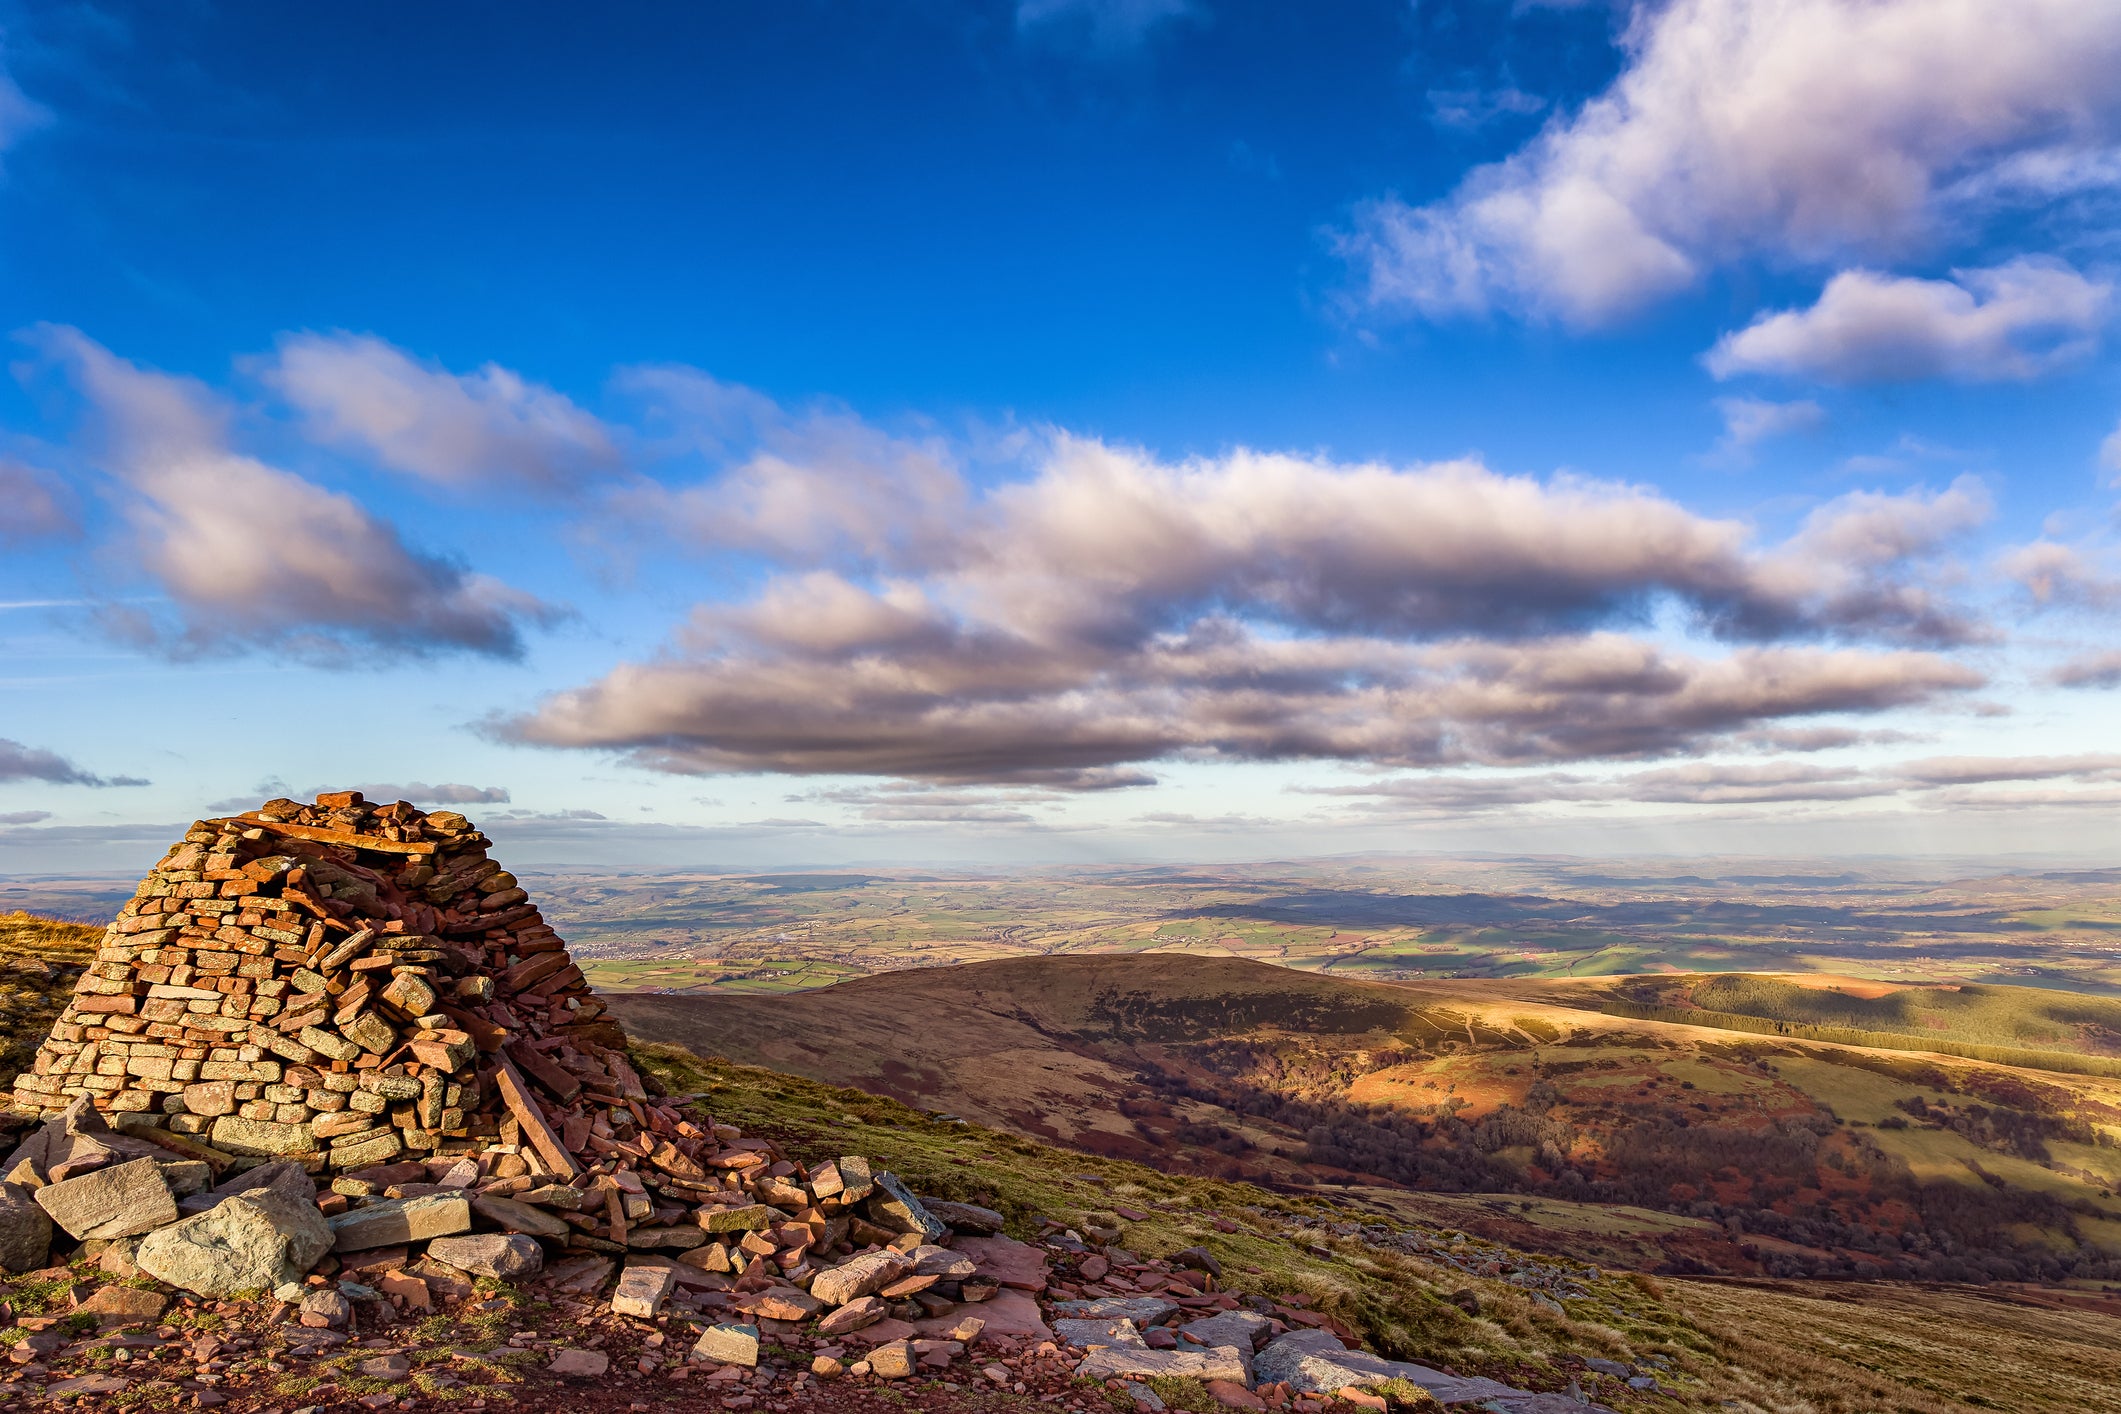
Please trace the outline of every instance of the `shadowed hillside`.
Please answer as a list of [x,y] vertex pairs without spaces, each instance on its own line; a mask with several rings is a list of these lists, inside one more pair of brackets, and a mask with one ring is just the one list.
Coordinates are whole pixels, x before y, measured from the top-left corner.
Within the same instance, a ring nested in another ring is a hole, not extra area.
[[[1634,1209],[1618,1241],[1667,1271],[1972,1279],[2120,1277],[2121,1084],[2097,1077],[2037,1073],[1937,1056],[1750,1036],[1552,1006],[1531,984],[1438,982],[1415,987],[1346,982],[1235,959],[1148,955],[1023,960],[886,974],[777,1000],[622,994],[612,1004],[634,1034],[868,1090],[998,1127],[1164,1168],[1295,1188],[1340,1183],[1538,1199],[1541,1212]],[[1526,1213],[1469,1211],[1464,1218],[1531,1242]]]

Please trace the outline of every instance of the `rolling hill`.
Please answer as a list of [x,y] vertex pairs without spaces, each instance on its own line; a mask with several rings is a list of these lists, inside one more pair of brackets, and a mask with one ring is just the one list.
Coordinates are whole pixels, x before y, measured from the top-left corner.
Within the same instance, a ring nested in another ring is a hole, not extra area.
[[1027,959],[883,974],[777,999],[636,994],[610,998],[632,1034],[884,1095],[1002,1129],[1156,1167],[1295,1189],[1344,1184],[1458,1212],[1463,1223],[1521,1243],[1573,1249],[1593,1239],[1621,1258],[1684,1274],[2103,1281],[2121,1278],[2121,1081],[1926,1053],[1748,1033],[1589,1010],[1600,1000],[1538,981],[1352,982],[1238,959],[1149,955]]

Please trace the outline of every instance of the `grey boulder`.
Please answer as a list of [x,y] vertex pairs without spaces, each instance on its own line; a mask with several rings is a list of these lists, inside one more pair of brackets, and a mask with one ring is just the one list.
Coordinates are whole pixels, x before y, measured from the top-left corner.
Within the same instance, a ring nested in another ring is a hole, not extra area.
[[1269,1331],[1271,1322],[1264,1316],[1250,1310],[1234,1310],[1215,1314],[1179,1327],[1178,1333],[1182,1340],[1188,1339],[1203,1346],[1234,1346],[1249,1353]]
[[1135,1297],[1113,1297],[1055,1302],[1053,1308],[1057,1315],[1074,1318],[1111,1320],[1128,1319],[1145,1326],[1159,1323],[1179,1310],[1176,1304],[1162,1297],[1139,1296]]
[[1062,1318],[1054,1320],[1052,1327],[1054,1338],[1065,1345],[1090,1350],[1116,1346],[1147,1350],[1146,1342],[1132,1321],[1125,1319],[1107,1320],[1076,1318]]
[[1308,1329],[1292,1331],[1273,1341],[1251,1361],[1259,1381],[1285,1383],[1292,1391],[1331,1394],[1349,1386],[1368,1388],[1401,1378],[1427,1391],[1439,1404],[1479,1403],[1490,1399],[1528,1396],[1525,1392],[1484,1377],[1459,1378],[1426,1366],[1390,1360],[1359,1350],[1347,1350],[1331,1332]]
[[228,1197],[211,1210],[150,1233],[141,1243],[135,1259],[139,1269],[160,1281],[200,1295],[223,1299],[299,1281],[332,1246],[333,1233],[312,1202],[293,1201],[281,1189],[263,1188]]
[[1242,1352],[1231,1346],[1194,1351],[1148,1349],[1123,1345],[1096,1347],[1075,1369],[1077,1379],[1148,1378],[1165,1377],[1197,1379],[1203,1381],[1226,1380],[1249,1387],[1253,1375]]
[[966,1235],[989,1236],[1001,1234],[1006,1220],[1000,1212],[972,1204],[929,1199],[924,1201],[924,1206],[930,1214],[946,1224],[955,1232]]
[[865,1210],[872,1221],[898,1232],[917,1233],[928,1243],[939,1243],[950,1234],[950,1227],[929,1212],[919,1199],[891,1172],[881,1171],[874,1175],[875,1191],[865,1204]]
[[17,1184],[0,1182],[0,1268],[14,1274],[42,1268],[49,1254],[54,1225],[49,1216],[32,1198],[29,1192]]

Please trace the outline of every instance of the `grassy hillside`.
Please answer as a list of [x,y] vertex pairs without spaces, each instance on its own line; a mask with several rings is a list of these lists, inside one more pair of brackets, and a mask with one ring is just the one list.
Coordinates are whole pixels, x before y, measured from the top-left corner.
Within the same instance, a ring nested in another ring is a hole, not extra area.
[[[1629,978],[1603,989],[1612,997],[1639,1005],[1744,1016],[1792,1026],[1902,1035],[1930,1044],[1942,1042],[2009,1052],[2042,1051],[2121,1059],[2121,1000],[2029,988],[1981,984],[1895,987],[1851,981],[1841,983],[1744,974]],[[2121,1075],[2121,1061],[2089,1072]]]
[[8,1082],[33,1059],[35,1051],[64,1007],[76,979],[92,959],[103,929],[14,912],[0,915],[0,1081]]
[[[1083,1230],[1111,1228],[1129,1249],[1161,1257],[1198,1244],[1217,1254],[1235,1290],[1306,1300],[1392,1354],[1553,1390],[1577,1378],[1622,1411],[1715,1410],[1738,1414],[1964,1414],[2000,1408],[2043,1414],[2111,1407],[2121,1386],[2121,1321],[2046,1298],[1843,1282],[1829,1287],[1663,1281],[1527,1255],[1482,1239],[1453,1217],[1400,1206],[1422,1195],[1349,1189],[1281,1192],[1056,1148],[1036,1139],[935,1116],[869,1093],[694,1054],[676,1046],[640,1043],[635,1057],[673,1093],[702,1095],[716,1116],[811,1156],[848,1152],[871,1154],[928,1192],[999,1207],[1018,1236],[1036,1236],[1050,1221]],[[29,1055],[95,942],[95,930],[0,915],[0,1041],[9,1056]],[[1140,1024],[1180,1038],[1212,1035],[1206,1005],[1159,972],[1162,993],[1121,994],[1070,972],[1012,1021],[978,1011],[990,1024],[1018,1026],[1018,1041],[1066,1018],[1122,1034]],[[882,1068],[901,1050],[931,1057],[946,988],[936,988],[935,1011],[887,1008],[888,990],[859,1011]],[[1521,1214],[1593,1240],[1659,1224],[1656,1214],[1606,1215],[1586,1205],[1548,1201]],[[1298,999],[1311,1021],[1366,1025],[1379,999],[1305,990]],[[1665,1392],[1644,1395],[1596,1382],[1582,1363],[1596,1356],[1659,1369]],[[1459,1028],[1471,1041],[1531,1033],[1499,1020]],[[1228,996],[1249,1007],[1268,994],[1255,979],[1232,978]],[[1528,1287],[1558,1275],[1572,1294],[1544,1303]],[[754,1017],[755,1038],[773,1030]]]
[[2005,1408],[2027,1414],[2079,1414],[2121,1398],[2121,1311],[2078,1310],[2003,1293],[1874,1284],[1709,1283],[1644,1277],[1562,1263],[1588,1294],[1546,1307],[1508,1277],[1553,1264],[1393,1210],[1389,1194],[1280,1193],[1073,1152],[913,1109],[878,1096],[648,1043],[635,1054],[674,1093],[703,1093],[716,1116],[807,1153],[866,1152],[911,1178],[917,1189],[1000,1208],[1017,1236],[1034,1236],[1047,1220],[1076,1227],[1113,1225],[1129,1250],[1165,1257],[1187,1246],[1207,1246],[1226,1268],[1232,1290],[1306,1299],[1389,1354],[1547,1389],[1563,1388],[1591,1356],[1667,1370],[1664,1393],[1649,1396],[1599,1385],[1599,1397],[1625,1411],[1685,1409],[1743,1414],[1963,1414]]
[[[1550,1005],[1533,984],[1433,982],[1416,987],[1348,982],[1230,958],[1101,957],[1011,961],[876,976],[822,991],[773,999],[620,995],[612,1004],[634,1033],[859,1088],[1040,1139],[1181,1173],[1249,1180],[1289,1190],[1354,1182],[1432,1192],[1508,1194],[1567,1205],[1625,1206],[1695,1221],[1647,1227],[1629,1243],[1654,1242],[1672,1273],[2106,1280],[2121,1274],[2121,1083],[1924,1056],[1723,1033]],[[1470,1215],[1486,1231],[1533,1242],[1518,1217]]]

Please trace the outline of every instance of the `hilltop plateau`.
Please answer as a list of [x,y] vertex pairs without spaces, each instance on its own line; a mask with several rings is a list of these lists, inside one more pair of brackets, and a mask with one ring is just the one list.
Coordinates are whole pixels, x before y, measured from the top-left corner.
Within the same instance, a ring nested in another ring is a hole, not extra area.
[[[1531,1391],[1488,1407],[1735,1410],[1745,1414],[1958,1414],[1983,1407],[2065,1412],[2100,1407],[2121,1384],[2121,1304],[2104,1293],[2115,1271],[2114,1135],[2121,1083],[2106,1077],[2103,1009],[1989,984],[1952,993],[1816,974],[1794,982],[1685,975],[1368,981],[1196,951],[1165,950],[902,969],[786,995],[605,993],[642,1077],[697,1125],[740,1133],[814,1166],[833,1154],[867,1153],[927,1198],[986,1209],[1052,1273],[1035,1318],[1063,1335],[1064,1302],[1188,1290],[1295,1327],[1309,1322],[1435,1374],[1447,1403],[1480,1389]],[[641,1410],[710,1400],[722,1408],[979,1411],[1250,1407],[1233,1390],[1182,1377],[1083,1382],[1080,1351],[989,1331],[982,1354],[901,1377],[808,1375],[853,1343],[766,1318],[757,1366],[702,1365],[664,1353],[725,1317],[697,1302],[643,1322],[541,1280],[480,1278],[430,1316],[360,1310],[356,1344],[305,1331],[286,1304],[177,1301],[153,1331],[100,1311],[106,1288],[150,1289],[87,1242],[5,1291],[21,1367],[119,1406],[230,1404],[236,1410],[416,1407]],[[0,919],[0,1040],[26,1061],[92,957],[97,930],[19,914]],[[1904,1049],[1924,1041],[1968,1047],[2017,1042],[2051,1071]],[[1261,1384],[1262,1407],[1326,1414],[1337,1401]],[[1783,1034],[1851,1022],[1880,1027],[1878,1047]],[[1389,1407],[1435,1408],[1417,1384],[1378,1386]],[[201,1362],[188,1380],[151,1362],[176,1350]],[[577,1357],[610,1373],[589,1385],[565,1372]]]
[[[1103,1292],[1193,1291],[1187,1300],[1280,1312],[1290,1323],[1343,1331],[1388,1355],[1539,1391],[1573,1409],[1579,1396],[1619,1411],[1713,1410],[1747,1414],[1968,1414],[1991,1408],[2058,1414],[2103,1407],[2121,1383],[2121,1326],[2084,1294],[1885,1284],[1647,1279],[1584,1259],[1537,1256],[1488,1238],[1404,1191],[1325,1186],[1283,1193],[1069,1150],[798,1076],[696,1056],[675,1045],[637,1042],[630,1053],[643,1076],[692,1114],[809,1159],[860,1150],[924,1194],[990,1209],[1047,1270],[1038,1315],[1059,1320],[1056,1302]],[[0,1283],[18,1396],[71,1384],[57,1396],[122,1409],[322,1410],[514,1409],[592,1414],[698,1408],[846,1414],[1018,1414],[1032,1410],[1133,1414],[1158,1406],[1205,1414],[1246,1406],[1235,1392],[1182,1376],[1106,1384],[1069,1377],[1082,1352],[1007,1335],[986,1336],[969,1363],[894,1379],[810,1374],[820,1343],[799,1323],[764,1320],[757,1367],[698,1365],[672,1357],[710,1316],[679,1305],[655,1321],[620,1315],[549,1280],[479,1278],[456,1295],[432,1266],[434,1314],[359,1304],[348,1332],[307,1327],[284,1302],[164,1300],[145,1279],[121,1277],[109,1244],[84,1243],[55,1267]],[[92,955],[96,931],[18,915],[0,917],[0,985],[12,1054],[33,1050]],[[1296,1414],[1354,1414],[1360,1405],[1266,1388],[1259,1403]],[[1393,1411],[1437,1408],[1418,1387],[1386,1384],[1381,1399]],[[1540,1202],[1532,1216],[1542,1225],[1591,1208]],[[1489,1398],[1489,1408],[1538,1407]]]

